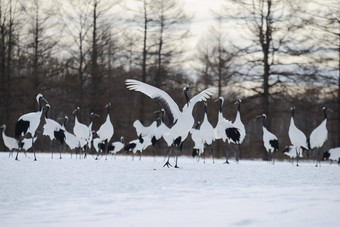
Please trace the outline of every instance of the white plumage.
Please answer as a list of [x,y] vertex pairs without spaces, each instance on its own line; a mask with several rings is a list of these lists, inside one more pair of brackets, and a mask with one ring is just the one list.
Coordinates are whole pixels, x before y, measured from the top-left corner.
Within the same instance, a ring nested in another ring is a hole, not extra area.
[[120,141],[118,141],[111,143],[110,147],[109,148],[109,152],[115,155],[117,153],[123,149],[124,147],[124,137],[121,137]]
[[[194,120],[192,115],[192,111],[195,104],[200,101],[207,101],[214,92],[216,88],[209,88],[203,91],[189,100],[187,93],[189,89],[184,87],[184,91],[186,98],[187,103],[180,112],[178,105],[174,101],[167,93],[160,89],[142,82],[135,80],[128,79],[126,82],[127,88],[131,90],[139,91],[143,93],[153,99],[159,102],[163,107],[169,119],[169,122],[172,126],[170,130],[166,133],[163,136],[169,148],[173,145],[180,149],[182,145],[194,123]],[[170,154],[168,160],[165,165],[170,166],[169,162]],[[177,156],[176,159],[176,163],[175,167],[177,167]]]
[[52,144],[54,139],[58,141],[59,142],[60,160],[61,158],[61,147],[63,144],[65,140],[65,135],[64,130],[60,124],[52,119],[51,120],[48,116],[48,113],[50,108],[50,104],[46,104],[45,119],[45,124],[43,127],[43,135],[48,136],[50,139],[51,143],[51,147],[52,159],[53,157],[53,153]]
[[340,147],[335,147],[337,148],[333,148],[328,151],[329,155],[329,159],[333,161],[337,161],[339,166],[340,164]]
[[298,161],[301,154],[302,157],[302,149],[307,149],[308,147],[307,141],[306,137],[302,131],[298,129],[295,125],[294,119],[295,107],[292,107],[291,109],[292,113],[290,121],[289,131],[288,132],[291,143],[295,148],[297,155],[296,154],[297,160],[297,167],[298,165]]
[[310,149],[318,148],[317,149],[316,161],[316,165],[317,167],[320,161],[319,159],[320,155],[320,149],[323,145],[324,143],[327,139],[328,133],[326,125],[327,123],[327,107],[323,107],[322,112],[323,110],[324,115],[324,119],[323,120],[319,126],[313,130],[310,136]]
[[54,132],[57,131],[61,130],[62,126],[57,122],[52,119],[51,120],[48,116],[48,114],[50,107],[50,105],[48,104],[46,104],[45,118],[45,122],[46,122],[43,127],[43,135],[47,136],[49,137],[51,141],[55,139]]
[[157,123],[156,121],[152,122],[152,124],[148,126],[144,126],[139,120],[136,120],[133,124],[134,128],[135,127],[137,135],[138,136],[142,135],[142,137],[147,136],[151,138],[154,136],[157,127]]
[[6,126],[5,124],[4,124],[0,126],[3,130],[2,135],[4,144],[9,150],[11,155],[13,150],[17,150],[18,148],[18,141],[14,138],[10,137],[5,134]]
[[[269,162],[272,158],[272,154],[275,152],[278,152],[279,146],[278,140],[276,136],[272,133],[268,131],[265,124],[266,118],[267,117],[264,113],[261,117],[263,118],[263,127],[262,125],[263,133],[263,140],[264,146],[267,152],[268,156],[268,160]],[[274,164],[274,160],[273,158],[273,162]]]
[[89,134],[92,134],[92,132],[89,132],[89,127],[84,124],[79,122],[78,117],[79,112],[80,108],[78,106],[73,112],[74,115],[75,113],[75,124],[73,129],[74,135],[79,139],[77,140],[81,140],[83,139],[87,141],[89,137]]
[[[68,132],[65,127],[68,120],[68,118],[66,115],[64,118],[64,123],[62,125],[62,129],[64,130],[65,138],[65,142],[68,146],[71,149],[69,150],[74,150],[76,148],[81,146],[79,141],[77,137],[73,134]],[[85,146],[86,142],[87,141],[83,140],[84,141],[82,146]]]
[[111,122],[110,117],[110,109],[111,105],[110,103],[105,106],[105,107],[107,110],[107,112],[106,121],[102,124],[97,132],[97,134],[102,141],[108,140],[107,141],[108,143],[111,139],[114,133],[114,128]]
[[240,135],[239,144],[240,144],[244,141],[246,134],[246,132],[244,124],[242,122],[240,112],[241,101],[240,99],[234,103],[238,105],[238,108],[235,120],[233,123],[233,125],[234,127],[239,129]]
[[34,137],[33,140],[30,138],[25,138],[21,141],[20,148],[26,151],[30,149],[33,145],[37,139],[37,137]]
[[223,97],[219,97],[220,106],[218,116],[218,120],[217,124],[215,128],[215,132],[217,135],[216,139],[217,138],[221,138],[223,140],[224,144],[224,150],[226,158],[226,162],[225,163],[229,164],[228,158],[229,154],[226,141],[227,142],[232,143],[239,144],[240,138],[240,133],[238,128],[234,127],[234,126],[231,121],[227,120],[223,117],[223,113],[222,110],[224,102],[224,98]]
[[125,146],[125,151],[127,152],[131,152],[133,153],[133,157],[132,157],[134,160],[134,156],[138,150],[140,153],[140,160],[143,150],[144,150],[149,146],[152,144],[151,141],[151,140],[148,136],[142,137],[140,134],[139,138],[131,141]]
[[191,136],[192,139],[194,143],[192,156],[195,157],[196,155],[201,156],[203,154],[204,150],[204,143],[200,135],[200,127],[201,123],[199,122],[197,122],[196,126],[190,130]]
[[207,105],[208,104],[204,103],[204,118],[200,127],[200,131],[199,129],[200,134],[199,134],[204,144],[206,144],[210,146],[211,147],[213,162],[214,164],[214,155],[213,151],[214,151],[213,147],[213,143],[215,140],[215,131],[208,119],[207,110]]
[[[22,115],[18,120],[15,127],[15,137],[18,138],[25,135],[25,134],[30,133],[32,141],[35,135],[35,133],[40,124],[41,116],[43,112],[42,105],[41,101],[46,101],[44,102],[48,103],[41,93],[36,96],[36,102],[37,100],[39,106],[39,110],[37,112],[33,112]],[[34,142],[32,147],[34,155],[34,161],[37,161],[35,153]],[[18,152],[17,151],[16,161],[18,156]]]
[[[291,158],[296,158],[297,156],[297,154],[294,146],[288,146],[283,152],[283,154]],[[301,153],[299,157],[303,158],[302,157],[302,154]]]

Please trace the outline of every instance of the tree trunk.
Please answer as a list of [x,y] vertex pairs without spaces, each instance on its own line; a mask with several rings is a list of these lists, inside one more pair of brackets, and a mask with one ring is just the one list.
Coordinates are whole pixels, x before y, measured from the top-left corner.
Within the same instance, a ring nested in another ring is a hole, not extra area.
[[[142,79],[141,77],[142,82],[146,82],[146,66],[147,48],[147,34],[148,24],[147,9],[146,0],[144,0],[144,32],[143,45],[143,49],[142,68]],[[140,97],[140,101],[139,118],[141,122],[143,122],[144,116],[144,101],[145,103],[144,95],[141,94]]]

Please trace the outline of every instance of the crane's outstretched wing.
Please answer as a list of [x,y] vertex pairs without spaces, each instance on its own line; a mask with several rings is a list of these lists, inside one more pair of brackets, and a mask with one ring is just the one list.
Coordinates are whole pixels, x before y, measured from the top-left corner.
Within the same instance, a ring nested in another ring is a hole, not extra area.
[[[211,87],[211,88],[206,89],[201,92],[195,96],[190,99],[189,104],[190,105],[193,107],[198,102],[202,101],[206,101],[216,92],[216,88],[215,87]],[[184,107],[183,108],[183,112],[188,106],[186,103]]]
[[178,106],[172,98],[164,91],[151,85],[135,80],[131,79],[130,79],[126,79],[125,83],[128,89],[141,92],[160,103],[164,109],[167,115],[169,120],[169,124],[172,125],[174,121],[178,119],[181,113]]

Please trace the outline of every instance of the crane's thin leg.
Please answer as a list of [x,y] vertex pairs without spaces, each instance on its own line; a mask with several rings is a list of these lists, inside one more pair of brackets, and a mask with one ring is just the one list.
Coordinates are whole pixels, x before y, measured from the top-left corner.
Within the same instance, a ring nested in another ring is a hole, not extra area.
[[239,162],[241,150],[241,144],[238,143],[237,146],[237,162]]
[[300,155],[298,151],[299,148],[296,148],[296,158],[297,162],[296,166],[299,166],[299,155]]
[[51,159],[53,159],[53,142],[51,141],[50,143],[50,147]]
[[237,150],[236,146],[238,145],[234,144],[234,153],[237,164],[239,163],[238,154],[237,155]]
[[108,140],[105,140],[105,148],[106,156],[105,160],[107,160],[108,150]]
[[32,147],[34,155],[34,161],[37,161],[35,151],[34,138],[32,135]]
[[320,167],[320,162],[319,158],[320,154],[320,149],[321,148],[317,147],[316,152],[316,166],[317,168],[319,164]]
[[214,142],[212,142],[213,143],[209,146],[211,146],[212,158],[214,164]]
[[171,145],[168,150],[167,152],[168,158],[167,162],[163,165],[163,167],[167,166],[168,168],[173,166],[169,163],[169,161],[170,157],[173,150],[173,145]]
[[61,143],[59,144],[60,158],[58,159],[62,159],[61,152],[62,154],[62,149],[63,147]]
[[229,148],[226,142],[224,140],[224,151],[226,158],[226,160],[224,164],[229,164],[228,158],[229,156]]
[[18,160],[18,156],[19,150],[18,148],[15,160],[19,161]]
[[142,151],[140,151],[140,154],[139,161],[141,161],[142,153]]
[[176,157],[175,164],[174,168],[179,168],[177,164],[178,159],[179,151],[180,150],[176,149]]

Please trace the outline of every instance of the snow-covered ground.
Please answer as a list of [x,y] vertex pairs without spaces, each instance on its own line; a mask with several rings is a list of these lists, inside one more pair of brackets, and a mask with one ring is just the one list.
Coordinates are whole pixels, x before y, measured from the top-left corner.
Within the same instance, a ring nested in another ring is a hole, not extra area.
[[224,165],[222,160],[217,160],[215,164],[208,158],[205,163],[196,163],[193,159],[186,157],[179,157],[179,169],[163,167],[163,158],[158,156],[156,162],[150,157],[143,157],[140,162],[137,157],[133,162],[130,157],[118,156],[116,160],[110,158],[106,161],[102,159],[97,161],[90,156],[86,159],[70,159],[70,154],[64,154],[62,160],[50,158],[50,154],[37,154],[38,161],[34,162],[30,153],[30,160],[19,154],[20,162],[8,157],[8,153],[0,153],[0,226],[80,226],[247,226],[339,226],[340,200],[340,166],[323,163],[321,168],[316,168],[313,163],[301,163],[299,168],[287,162],[276,162],[274,166],[264,161],[253,161],[243,160],[238,164],[232,161],[230,165]]

